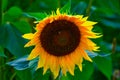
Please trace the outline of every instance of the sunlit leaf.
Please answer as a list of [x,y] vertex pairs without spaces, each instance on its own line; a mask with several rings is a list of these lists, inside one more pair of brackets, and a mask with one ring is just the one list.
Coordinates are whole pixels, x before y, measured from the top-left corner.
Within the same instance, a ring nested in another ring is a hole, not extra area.
[[105,53],[98,53],[94,52],[86,51],[88,55],[92,58],[97,57],[95,56],[104,57],[108,57],[112,54],[108,53],[107,54]]
[[11,16],[16,17],[20,17],[21,13],[22,15],[22,10],[18,7],[14,6],[10,8],[7,12],[7,14],[9,14]]
[[3,16],[4,16],[3,23],[6,24],[6,22],[12,22],[19,21],[20,17],[21,17],[23,12],[22,11],[19,7],[14,6],[10,8],[9,7],[8,11],[5,12]]
[[11,66],[12,66],[17,70],[24,70],[30,67],[28,65],[29,61],[26,60],[27,56],[25,56],[20,58],[19,58],[13,61],[6,63]]

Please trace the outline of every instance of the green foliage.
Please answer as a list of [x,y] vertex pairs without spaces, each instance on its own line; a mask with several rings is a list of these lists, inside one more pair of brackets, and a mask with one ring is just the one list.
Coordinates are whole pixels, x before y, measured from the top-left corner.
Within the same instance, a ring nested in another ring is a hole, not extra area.
[[[92,63],[85,61],[83,65],[83,71],[81,71],[83,72],[79,71],[78,67],[75,71],[75,75],[73,79],[70,80],[82,80],[80,79],[89,80],[90,79],[93,73],[94,69],[94,67]],[[86,73],[87,73],[87,74],[86,75]]]
[[4,48],[0,46],[0,56],[5,57],[7,56],[4,54]]
[[[36,23],[41,20],[48,16],[53,12],[51,11],[55,11],[58,7],[62,13],[74,14],[88,16],[89,14],[89,20],[92,20],[98,22],[94,28],[93,31],[98,33],[102,33],[103,37],[98,39],[92,40],[95,42],[100,46],[100,52],[95,52],[95,54],[89,55],[90,52],[88,52],[88,55],[92,58],[93,62],[93,63],[84,60],[83,64],[83,68],[82,72],[79,70],[77,66],[75,67],[74,76],[73,76],[69,73],[67,73],[67,77],[60,73],[60,74],[56,80],[108,80],[118,80],[120,79],[120,75],[119,74],[119,78],[112,74],[117,70],[118,70],[120,71],[120,20],[120,4],[118,0],[15,0],[1,0],[0,11],[0,80],[53,80],[52,74],[51,73],[49,69],[45,75],[41,74],[43,73],[43,68],[36,70],[36,67],[38,59],[37,58],[29,62],[26,59],[32,48],[32,47],[28,48],[24,48],[24,45],[29,41],[27,40],[22,38],[21,36],[26,33],[34,32]],[[12,66],[14,67],[9,67]]]
[[20,80],[32,80],[32,75],[29,69],[25,69],[27,70],[16,70],[16,75],[18,76]]
[[70,13],[71,5],[71,0],[69,0],[69,2],[59,10],[61,11],[59,12],[64,13]]
[[111,80],[112,70],[112,65],[111,60],[107,59],[108,58],[99,57],[95,57],[94,60],[95,63],[98,68],[108,79],[109,80]]

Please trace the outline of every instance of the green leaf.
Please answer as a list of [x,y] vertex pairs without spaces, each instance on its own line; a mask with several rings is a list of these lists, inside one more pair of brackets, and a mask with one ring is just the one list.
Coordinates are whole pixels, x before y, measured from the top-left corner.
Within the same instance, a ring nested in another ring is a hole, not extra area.
[[27,59],[27,56],[23,56],[23,57],[17,59],[13,61],[6,63],[11,66],[12,66],[17,70],[24,70],[28,68],[29,68],[29,64],[28,66],[29,62]]
[[93,73],[94,69],[93,63],[86,61],[84,61],[83,64],[83,68],[82,73],[77,66],[75,69],[74,76],[71,76],[69,72],[67,75],[69,79],[67,80],[89,80],[91,77]]
[[82,72],[78,69],[76,69],[75,74],[75,76],[73,80],[81,80],[81,79],[85,80],[89,80],[93,73],[94,69],[93,64],[91,62],[85,61],[84,65],[85,64],[84,66],[83,64],[83,68]]
[[72,10],[73,13],[81,14],[85,14],[86,8],[87,8],[87,4],[83,1],[79,1],[81,2],[77,2],[79,3],[75,5]]
[[0,46],[0,56],[4,57],[8,57],[4,54],[4,48]]
[[25,69],[27,70],[16,70],[16,72],[17,76],[21,79],[19,80],[33,80],[32,77],[32,75],[29,69]]
[[6,24],[6,22],[9,22],[7,21],[12,22],[18,21],[21,17],[22,15],[22,10],[20,8],[13,6],[15,7],[12,7],[7,11],[6,12],[3,17],[4,17],[3,21],[5,21],[2,23]]
[[69,80],[68,76],[66,76],[62,75],[60,78],[60,80]]
[[71,5],[71,0],[69,0],[69,2],[63,6],[60,10],[61,13],[70,13]]
[[46,17],[48,15],[46,13],[42,13],[36,12],[32,13],[34,12],[32,12],[26,13],[26,16],[32,18],[34,18],[39,21],[40,20]]
[[20,32],[15,28],[13,27],[8,23],[9,24],[6,24],[0,28],[1,35],[0,38],[0,44],[10,51],[10,53],[17,57],[20,57],[25,55],[29,53],[30,53],[30,48],[24,48],[24,46],[26,42],[27,41],[20,36],[22,36]]
[[2,4],[3,11],[7,8],[8,0],[1,0],[3,1]]
[[11,16],[13,16],[17,17],[21,16],[22,12],[23,11],[19,8],[15,6],[14,6],[10,8],[7,13]]
[[56,7],[57,9],[59,5],[59,1],[57,0],[37,0],[33,1],[33,2],[30,6],[28,11],[31,12],[40,12],[38,11],[43,12],[48,12],[52,10],[56,10]]
[[51,75],[50,71],[47,71],[43,76],[43,68],[41,68],[37,70],[33,75],[33,80],[53,80],[51,76],[52,74]]
[[24,33],[28,33],[32,32],[32,29],[30,25],[27,21],[22,20],[20,21],[14,22],[12,23],[18,30],[24,34]]
[[[107,26],[118,29],[120,29],[120,21],[116,21],[108,20],[103,19],[105,20],[102,20],[102,23]],[[119,19],[120,19],[120,18],[119,17]]]
[[97,57],[93,58],[93,60],[97,66],[98,68],[108,79],[109,80],[111,79],[112,71],[112,64],[111,60],[104,57]]

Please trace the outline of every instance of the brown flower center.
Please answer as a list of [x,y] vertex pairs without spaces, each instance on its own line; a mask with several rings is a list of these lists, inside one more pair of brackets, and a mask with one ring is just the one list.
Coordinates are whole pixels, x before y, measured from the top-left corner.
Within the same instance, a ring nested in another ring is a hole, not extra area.
[[49,52],[47,53],[55,56],[62,56],[67,55],[74,51],[78,46],[80,42],[80,36],[81,38],[80,32],[77,26],[72,22],[65,20],[56,20],[51,23],[46,24],[46,25],[43,29],[40,36],[40,41],[42,46],[46,52]]

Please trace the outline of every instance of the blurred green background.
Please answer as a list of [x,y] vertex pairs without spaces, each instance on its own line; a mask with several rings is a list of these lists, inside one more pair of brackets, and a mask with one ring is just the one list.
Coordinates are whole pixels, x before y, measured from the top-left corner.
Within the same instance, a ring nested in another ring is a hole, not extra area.
[[24,65],[28,65],[28,62],[23,62],[16,61],[20,63],[19,64],[14,62],[15,63],[14,65],[18,64],[17,65],[18,68],[12,67],[7,64],[6,63],[24,56],[30,53],[32,47],[28,48],[23,47],[27,40],[23,39],[21,36],[26,33],[33,32],[34,32],[35,23],[32,22],[36,21],[41,20],[46,17],[46,14],[51,14],[52,11],[56,11],[57,8],[62,8],[62,12],[69,11],[70,14],[77,14],[86,16],[90,16],[88,20],[94,21],[99,23],[94,27],[93,31],[95,32],[102,33],[103,37],[93,40],[96,44],[100,46],[100,52],[96,52],[97,56],[93,55],[91,56],[93,60],[93,63],[84,60],[83,65],[83,70],[81,73],[77,67],[75,69],[75,75],[73,76],[68,73],[67,72],[67,76],[63,76],[61,75],[55,80],[120,80],[120,0],[0,0],[0,80],[52,80],[51,75],[49,71],[44,75],[42,75],[42,73],[43,69],[38,69],[35,73],[31,71],[31,68],[28,68]]

